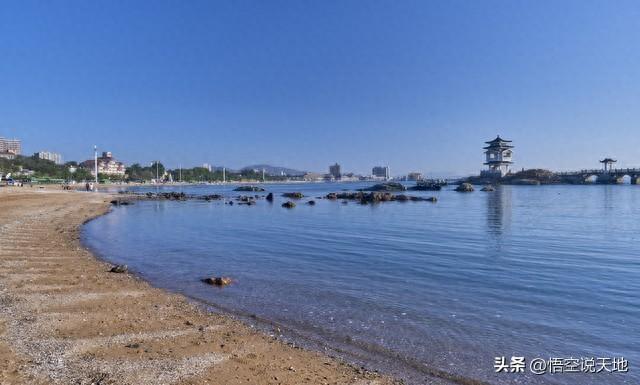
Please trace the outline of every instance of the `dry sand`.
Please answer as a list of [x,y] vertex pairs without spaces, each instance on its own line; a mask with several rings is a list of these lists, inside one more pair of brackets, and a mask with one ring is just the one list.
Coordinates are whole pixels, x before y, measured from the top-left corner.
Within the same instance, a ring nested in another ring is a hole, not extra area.
[[110,265],[98,260],[79,243],[79,227],[84,221],[108,211],[111,198],[109,194],[2,187],[0,191],[0,384],[71,384],[75,385],[94,384],[326,384],[383,385],[397,383],[390,379],[355,368],[320,354],[295,348],[253,330],[239,321],[224,316],[206,312],[182,297],[157,289],[130,275],[109,273]]

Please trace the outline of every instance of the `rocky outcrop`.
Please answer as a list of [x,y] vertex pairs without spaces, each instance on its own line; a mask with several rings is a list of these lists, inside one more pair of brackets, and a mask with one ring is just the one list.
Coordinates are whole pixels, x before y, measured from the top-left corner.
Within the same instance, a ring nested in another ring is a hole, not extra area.
[[216,200],[219,200],[225,198],[221,195],[217,194],[213,194],[209,195],[205,195],[200,197],[199,198],[206,201]]
[[357,201],[362,204],[377,203],[381,202],[396,201],[404,202],[409,201],[420,201],[437,202],[437,197],[425,197],[413,196],[402,194],[394,194],[387,192],[365,192],[359,191],[357,192],[349,192],[331,193],[327,194],[326,199],[333,200],[339,199],[344,201],[353,200]]
[[130,201],[126,200],[116,199],[118,200],[114,200],[110,201],[111,204],[116,206],[120,206],[133,205],[134,203]]
[[286,198],[295,199],[300,199],[304,197],[304,195],[300,192],[290,192],[288,193],[283,193],[282,196]]
[[156,193],[148,192],[147,194],[146,192],[146,197],[150,199],[163,200],[172,200],[183,201],[188,199],[187,195],[183,192],[168,192]]
[[255,205],[256,203],[255,198],[251,196],[240,196],[235,199],[238,201],[238,204],[245,205]]
[[373,186],[363,190],[364,191],[404,191],[407,189],[402,184],[395,182],[387,182],[385,183],[377,184]]
[[123,264],[121,265],[117,265],[113,266],[110,270],[110,272],[115,273],[127,273],[128,271],[128,266]]
[[211,278],[206,278],[202,279],[202,283],[203,282],[210,285],[219,286],[221,287],[229,285],[233,282],[231,278],[227,277],[209,277]]
[[414,191],[438,191],[442,189],[442,185],[437,183],[429,182],[418,182],[415,186],[409,187],[409,190]]
[[290,209],[295,207],[296,205],[295,203],[291,201],[288,201],[282,204],[283,209],[284,208],[288,208]]
[[473,192],[474,190],[474,186],[469,183],[461,183],[455,190],[455,191],[460,192]]
[[265,190],[264,188],[257,186],[240,186],[236,188],[232,191],[251,192],[264,192]]
[[[189,195],[182,192],[161,192],[157,193],[151,192],[143,193],[126,191],[119,193],[125,196],[127,200],[170,200],[175,201],[198,200],[210,201],[215,200],[220,200],[224,198],[221,194],[199,195]],[[125,204],[123,199],[112,201],[112,204]],[[126,204],[132,204],[131,202]]]

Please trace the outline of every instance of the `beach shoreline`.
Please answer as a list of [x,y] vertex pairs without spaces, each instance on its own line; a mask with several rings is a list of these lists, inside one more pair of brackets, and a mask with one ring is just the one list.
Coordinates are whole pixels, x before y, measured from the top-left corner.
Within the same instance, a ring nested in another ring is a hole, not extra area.
[[290,346],[227,316],[207,312],[183,296],[155,288],[133,275],[109,273],[110,264],[101,260],[80,244],[80,229],[82,224],[109,211],[114,194],[61,191],[53,188],[37,189],[24,188],[0,188],[0,203],[3,246],[0,250],[0,372],[0,383],[5,384],[237,384],[393,384],[397,381],[347,364],[317,353]]

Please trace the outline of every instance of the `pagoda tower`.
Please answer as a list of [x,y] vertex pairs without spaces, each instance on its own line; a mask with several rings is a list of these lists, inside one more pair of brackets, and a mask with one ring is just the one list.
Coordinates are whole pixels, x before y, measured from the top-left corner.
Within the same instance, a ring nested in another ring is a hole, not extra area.
[[485,150],[486,160],[484,165],[488,166],[488,170],[484,170],[481,172],[481,176],[486,177],[500,178],[506,175],[510,172],[509,168],[512,163],[512,154],[513,156],[511,141],[502,139],[499,135],[493,140],[486,142],[487,146],[483,148]]

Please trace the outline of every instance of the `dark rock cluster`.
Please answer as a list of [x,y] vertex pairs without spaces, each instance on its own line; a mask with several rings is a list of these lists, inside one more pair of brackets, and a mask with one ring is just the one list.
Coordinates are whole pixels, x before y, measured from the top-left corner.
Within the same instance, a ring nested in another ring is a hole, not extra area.
[[393,182],[388,182],[384,183],[378,184],[363,190],[366,191],[404,191],[407,189],[401,183]]
[[[198,200],[210,201],[215,200],[220,200],[224,198],[221,194],[199,195],[189,195],[182,192],[160,192],[156,193],[152,192],[143,193],[126,191],[120,193],[127,196],[131,199],[146,200],[170,200],[175,201]],[[131,202],[127,203],[123,200],[119,199],[110,202],[115,205],[133,204]]]
[[411,196],[403,194],[392,194],[388,192],[372,192],[368,193],[364,192],[342,192],[338,193],[328,193],[325,198],[331,200],[355,200],[362,204],[385,202],[392,201],[423,201],[436,202],[438,198],[432,197],[423,197]]
[[231,278],[227,277],[208,277],[210,278],[205,278],[201,281],[207,284],[216,286],[220,286],[220,287],[229,285],[233,282]]
[[282,204],[283,209],[284,208],[293,208],[297,205],[295,203],[291,201],[288,201]]
[[114,265],[110,270],[110,272],[115,273],[124,273],[128,272],[128,266],[126,265]]
[[265,190],[264,188],[257,186],[240,186],[236,188],[232,191],[253,192],[264,192]]
[[243,205],[255,205],[256,203],[255,197],[249,196],[240,196],[235,199],[239,202],[237,203]]
[[461,183],[455,190],[455,191],[460,192],[473,192],[474,190],[474,188],[472,184],[468,183]]
[[438,191],[442,189],[442,185],[437,183],[431,182],[419,182],[414,186],[410,187],[409,190],[416,191]]
[[148,199],[163,200],[174,200],[183,201],[188,199],[187,195],[183,192],[163,192],[155,193],[149,192],[145,194]]
[[128,200],[126,200],[116,199],[118,200],[114,200],[110,201],[111,204],[117,206],[123,206],[130,205],[134,204],[134,203]]
[[286,198],[295,199],[300,199],[304,197],[304,195],[300,192],[291,192],[289,193],[283,193],[282,196]]

